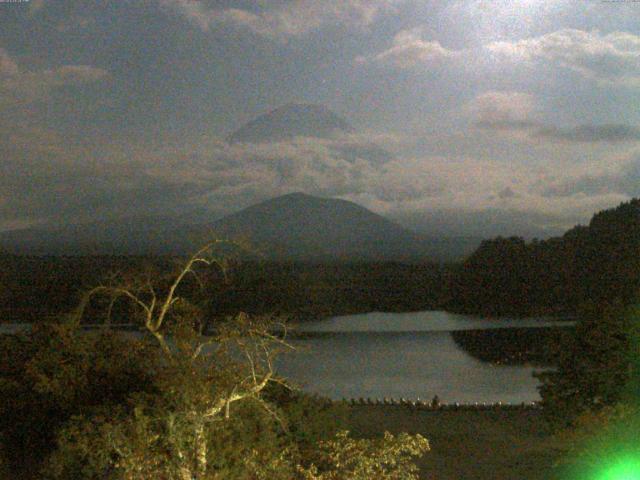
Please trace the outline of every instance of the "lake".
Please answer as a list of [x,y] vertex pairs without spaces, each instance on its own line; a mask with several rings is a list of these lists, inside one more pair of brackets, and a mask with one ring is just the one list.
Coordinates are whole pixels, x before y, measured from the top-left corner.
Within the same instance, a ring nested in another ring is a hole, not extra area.
[[[305,390],[335,399],[349,398],[401,398],[430,400],[436,394],[443,403],[519,403],[540,400],[537,390],[538,382],[531,374],[538,368],[519,365],[515,366],[497,365],[479,360],[462,349],[453,339],[452,332],[464,330],[476,330],[563,327],[574,325],[572,321],[562,321],[539,318],[515,319],[493,319],[448,313],[443,311],[426,311],[407,313],[372,313],[336,317],[300,324],[294,329],[304,337],[289,340],[298,348],[296,352],[285,355],[279,359],[277,367],[280,374]],[[0,333],[15,333],[30,326],[1,324]]]
[[477,360],[455,344],[450,331],[504,328],[570,326],[574,322],[552,320],[541,318],[517,319],[490,319],[438,311],[406,313],[373,313],[336,317],[300,325],[295,329],[306,336],[291,341],[299,350],[280,358],[278,372],[305,390],[335,399],[364,397],[383,398],[431,399],[435,394],[445,403],[462,403],[487,402],[519,403],[539,400],[538,382],[532,375],[536,368],[528,366],[513,366],[495,365]]

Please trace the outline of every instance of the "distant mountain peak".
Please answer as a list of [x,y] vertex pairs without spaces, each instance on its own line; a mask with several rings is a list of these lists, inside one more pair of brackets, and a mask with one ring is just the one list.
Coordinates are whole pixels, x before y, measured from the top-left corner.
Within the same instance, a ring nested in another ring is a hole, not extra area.
[[278,196],[267,199],[258,204],[281,203],[285,203],[291,201],[296,203],[301,202],[313,203],[327,201],[337,201],[334,199],[320,197],[309,194],[299,191],[295,191]]
[[215,222],[210,230],[222,238],[248,239],[269,257],[280,259],[307,260],[395,260],[424,259],[429,257],[429,243],[426,239],[375,213],[355,203],[346,200],[313,196],[300,192],[292,192],[248,207]]
[[344,119],[326,107],[321,105],[306,103],[288,103],[269,112],[261,115],[250,121],[240,128],[229,137],[229,142],[259,143],[280,141],[300,136],[323,138],[332,138],[339,134],[354,132],[353,127]]
[[[291,192],[283,195],[279,198],[300,199],[309,199],[318,198],[300,191],[295,191],[297,192]],[[277,198],[279,197],[274,197]]]
[[262,258],[277,260],[316,261],[421,261],[434,258],[452,258],[450,241],[431,239],[415,233],[349,200],[320,197],[297,191],[265,200],[211,223],[194,223],[195,217],[190,220],[180,217],[138,217],[97,222],[81,225],[61,225],[0,233],[0,251],[27,254],[46,254],[81,255],[85,254],[116,255],[183,254],[192,252],[213,237],[241,240],[250,244]]

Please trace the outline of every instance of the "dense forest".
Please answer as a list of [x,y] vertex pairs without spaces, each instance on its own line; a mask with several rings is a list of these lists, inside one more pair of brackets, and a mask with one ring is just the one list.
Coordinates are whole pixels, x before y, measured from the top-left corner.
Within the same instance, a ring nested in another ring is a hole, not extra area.
[[640,288],[640,199],[635,199],[594,215],[588,226],[575,226],[561,237],[527,243],[520,237],[488,239],[464,262],[457,267],[448,289],[450,297],[446,305],[448,309],[461,312],[494,315],[576,314],[586,302],[607,303],[618,297],[625,305],[632,300]]
[[[449,268],[438,264],[366,263],[320,264],[308,263],[230,262],[225,272],[214,271],[212,281],[207,283],[208,306],[212,315],[227,316],[241,311],[251,314],[271,314],[300,319],[372,311],[412,311],[436,308],[443,303]],[[0,318],[5,322],[34,322],[58,316],[73,309],[78,302],[83,291],[107,279],[141,270],[158,273],[170,271],[176,263],[169,257],[115,256],[83,256],[47,257],[3,255],[0,273]]]

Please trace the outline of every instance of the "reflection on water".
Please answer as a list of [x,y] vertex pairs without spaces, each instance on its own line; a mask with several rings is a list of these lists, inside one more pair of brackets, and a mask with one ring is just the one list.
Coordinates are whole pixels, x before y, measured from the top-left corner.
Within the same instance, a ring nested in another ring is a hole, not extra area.
[[571,323],[536,319],[514,320],[492,320],[438,312],[419,312],[408,314],[376,313],[332,318],[302,326],[301,331],[319,334],[292,341],[300,350],[281,359],[278,368],[280,373],[306,390],[336,399],[366,397],[377,398],[394,397],[430,399],[436,394],[443,402],[452,403],[496,402],[517,403],[539,400],[537,389],[538,382],[532,375],[534,368],[527,366],[507,366],[485,363],[472,357],[457,346],[449,332],[464,329],[498,328],[566,325]]
[[423,333],[359,333],[322,336],[292,341],[300,350],[281,359],[278,368],[279,372],[306,390],[336,399],[366,397],[377,398],[390,397],[395,398],[430,399],[437,394],[443,402],[458,402],[462,403],[489,402],[517,403],[538,400],[537,380],[532,377],[533,368],[518,366],[494,366],[472,358],[456,345],[449,332],[427,332]]
[[338,316],[315,322],[304,323],[297,325],[295,329],[302,332],[413,332],[424,331],[447,331],[526,327],[568,326],[573,325],[574,321],[560,321],[547,318],[529,318],[517,319],[505,318],[493,319],[484,317],[458,314],[441,311],[424,311],[420,312],[396,313],[373,312],[364,314]]
[[[278,372],[305,390],[335,399],[360,397],[385,398],[431,399],[435,394],[445,403],[501,402],[516,403],[539,400],[537,389],[538,381],[532,377],[534,367],[493,365],[472,357],[456,345],[450,332],[471,329],[570,325],[574,322],[558,322],[536,319],[514,320],[492,320],[434,311],[396,314],[375,313],[334,318],[303,325],[299,330],[309,333],[307,337],[291,340],[298,350],[279,359]],[[0,333],[15,333],[30,326],[0,325]]]

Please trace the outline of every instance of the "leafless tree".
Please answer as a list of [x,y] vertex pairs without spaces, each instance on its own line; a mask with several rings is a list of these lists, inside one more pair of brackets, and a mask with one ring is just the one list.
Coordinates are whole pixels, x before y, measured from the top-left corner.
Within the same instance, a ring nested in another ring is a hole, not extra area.
[[[223,242],[216,240],[206,244],[194,254],[168,279],[155,278],[150,274],[125,277],[115,274],[107,282],[87,290],[73,316],[73,321],[79,323],[93,299],[103,297],[107,299],[106,324],[110,322],[114,304],[122,298],[131,304],[135,312],[135,316],[143,331],[156,339],[165,359],[162,367],[171,373],[165,377],[172,385],[166,390],[182,389],[180,395],[190,395],[187,411],[182,412],[184,421],[190,425],[189,442],[194,447],[188,452],[176,449],[180,466],[179,477],[184,479],[205,478],[208,470],[206,430],[212,422],[230,419],[232,403],[251,399],[259,403],[271,414],[278,417],[260,393],[272,382],[282,382],[276,375],[274,360],[277,355],[292,348],[286,340],[286,327],[270,318],[252,318],[242,313],[231,319],[217,325],[215,331],[208,336],[203,332],[202,323],[195,328],[190,300],[179,293],[181,286],[189,276],[203,287],[203,273],[209,268],[217,268],[224,273],[227,266],[224,260],[214,254],[215,247]],[[279,333],[274,334],[273,329],[277,324]]]

